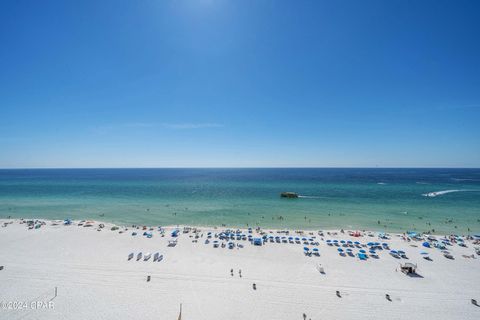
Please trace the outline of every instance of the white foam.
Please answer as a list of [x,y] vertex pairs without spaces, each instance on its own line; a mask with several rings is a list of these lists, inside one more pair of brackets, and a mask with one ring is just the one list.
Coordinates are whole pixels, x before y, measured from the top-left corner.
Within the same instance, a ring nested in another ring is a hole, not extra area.
[[471,192],[480,191],[480,190],[459,189],[458,189],[454,189],[450,190],[445,190],[433,192],[427,193],[422,195],[426,197],[435,197],[446,194],[450,193],[459,192]]

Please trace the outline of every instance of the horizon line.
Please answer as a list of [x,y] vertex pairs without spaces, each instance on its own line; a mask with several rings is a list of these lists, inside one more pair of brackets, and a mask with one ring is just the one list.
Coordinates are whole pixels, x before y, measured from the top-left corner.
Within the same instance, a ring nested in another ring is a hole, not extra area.
[[400,166],[396,167],[392,166],[320,166],[281,166],[257,167],[253,166],[249,167],[233,166],[218,167],[212,166],[200,166],[196,167],[184,166],[175,167],[170,167],[0,167],[0,170],[53,170],[70,169],[74,170],[97,169],[480,169],[480,167],[465,167],[431,166],[424,167],[408,166]]

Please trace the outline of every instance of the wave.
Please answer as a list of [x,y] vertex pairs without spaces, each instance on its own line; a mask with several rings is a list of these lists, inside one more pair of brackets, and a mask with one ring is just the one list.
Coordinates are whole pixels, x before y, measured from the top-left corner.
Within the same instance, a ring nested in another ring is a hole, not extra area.
[[459,192],[473,192],[480,191],[480,190],[462,189],[454,189],[450,190],[445,190],[433,192],[422,194],[422,196],[429,197],[435,197],[446,194],[450,193]]
[[381,185],[386,185],[386,183],[384,182],[379,182],[376,184]]

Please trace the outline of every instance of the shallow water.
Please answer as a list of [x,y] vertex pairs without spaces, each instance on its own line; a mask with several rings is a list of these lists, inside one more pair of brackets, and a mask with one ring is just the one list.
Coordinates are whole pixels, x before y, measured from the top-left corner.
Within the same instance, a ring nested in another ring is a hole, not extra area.
[[[199,225],[258,226],[281,228],[300,228],[323,229],[346,228],[397,231],[413,230],[424,231],[467,233],[469,228],[472,233],[480,233],[480,169],[321,169],[62,169],[0,170],[0,217],[34,217],[56,219],[94,219],[126,224],[146,224],[165,225],[182,224]],[[283,199],[278,195],[285,190],[299,193],[302,197],[298,199]]]

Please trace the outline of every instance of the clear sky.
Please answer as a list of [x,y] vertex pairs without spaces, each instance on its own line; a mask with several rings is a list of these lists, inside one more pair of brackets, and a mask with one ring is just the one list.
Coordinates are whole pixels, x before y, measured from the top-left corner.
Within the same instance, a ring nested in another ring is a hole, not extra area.
[[298,1],[255,0],[221,1],[210,0],[78,1],[19,0],[0,2],[0,167],[258,167],[281,166],[480,167],[480,1],[405,1]]

